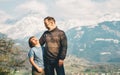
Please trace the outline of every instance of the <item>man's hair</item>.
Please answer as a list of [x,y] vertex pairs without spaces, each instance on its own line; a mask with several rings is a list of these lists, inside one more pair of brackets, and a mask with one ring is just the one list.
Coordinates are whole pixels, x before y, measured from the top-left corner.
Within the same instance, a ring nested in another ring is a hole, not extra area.
[[53,21],[55,23],[56,22],[54,18],[49,16],[48,15],[45,19],[44,17],[44,22],[47,18],[48,21]]
[[31,39],[35,37],[36,36],[31,36],[28,41],[29,46],[30,48],[34,47],[34,45],[31,40]]

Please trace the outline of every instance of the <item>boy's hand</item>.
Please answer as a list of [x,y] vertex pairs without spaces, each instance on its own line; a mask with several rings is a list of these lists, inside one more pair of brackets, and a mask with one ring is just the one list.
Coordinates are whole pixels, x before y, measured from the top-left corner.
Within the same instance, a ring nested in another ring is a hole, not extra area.
[[39,72],[42,72],[44,70],[41,68],[37,68],[38,73]]

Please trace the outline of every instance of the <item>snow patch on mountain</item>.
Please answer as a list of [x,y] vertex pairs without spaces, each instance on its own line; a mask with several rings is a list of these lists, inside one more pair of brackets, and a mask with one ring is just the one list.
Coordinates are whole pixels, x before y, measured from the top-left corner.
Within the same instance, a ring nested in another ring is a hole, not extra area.
[[104,55],[111,55],[111,52],[102,52],[99,54]]
[[106,38],[108,39],[102,38],[96,38],[95,41],[101,41],[112,42],[118,44],[120,41],[116,39]]
[[[25,17],[24,17],[17,21],[14,25],[10,26],[7,25],[6,27],[8,28],[5,28],[5,30],[0,31],[3,32],[8,35],[8,37],[15,39],[22,39],[26,37],[34,35],[40,32],[41,31],[45,30],[45,28],[43,24],[43,19],[38,15],[29,15]],[[2,28],[4,26],[3,24],[0,28]]]

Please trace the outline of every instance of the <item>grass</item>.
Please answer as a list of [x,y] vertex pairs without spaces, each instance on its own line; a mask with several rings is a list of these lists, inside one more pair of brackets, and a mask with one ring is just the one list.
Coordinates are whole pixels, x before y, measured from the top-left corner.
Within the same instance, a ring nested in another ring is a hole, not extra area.
[[31,71],[28,70],[24,70],[23,68],[23,70],[12,72],[12,75],[31,75]]

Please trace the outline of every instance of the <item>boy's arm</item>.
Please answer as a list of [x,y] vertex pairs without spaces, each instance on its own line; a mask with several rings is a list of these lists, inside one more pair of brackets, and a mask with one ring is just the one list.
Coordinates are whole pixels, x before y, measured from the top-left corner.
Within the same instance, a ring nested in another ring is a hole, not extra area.
[[39,67],[34,61],[34,50],[31,48],[28,54],[29,60],[29,61],[33,67],[34,66],[37,70],[38,72],[42,72],[42,68]]
[[35,65],[34,58],[32,57],[30,58],[29,59],[30,63],[36,68],[38,72],[42,72],[42,68],[40,68],[36,63]]

